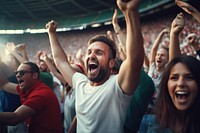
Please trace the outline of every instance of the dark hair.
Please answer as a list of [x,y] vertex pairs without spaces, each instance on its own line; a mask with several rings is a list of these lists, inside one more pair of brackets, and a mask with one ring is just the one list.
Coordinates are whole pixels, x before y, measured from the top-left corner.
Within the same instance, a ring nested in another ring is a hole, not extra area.
[[160,87],[161,89],[159,97],[157,103],[156,113],[157,113],[156,117],[159,124],[160,124],[160,128],[170,128],[174,123],[178,115],[178,111],[175,107],[172,101],[168,91],[168,86],[167,86],[171,70],[177,63],[181,63],[187,66],[187,67],[194,77],[194,79],[196,82],[198,89],[198,93],[194,102],[190,109],[187,112],[186,121],[184,126],[183,132],[188,132],[192,133],[194,132],[196,133],[200,131],[200,89],[200,61],[195,58],[195,57],[183,55],[175,58],[171,61],[169,63],[166,67],[163,73],[163,76],[160,83]]
[[34,63],[29,61],[25,61],[27,62],[23,62],[23,64],[29,65],[31,70],[31,72],[35,72],[38,73],[38,79],[40,74],[39,66],[38,68],[37,64]]
[[169,51],[169,47],[163,45],[162,44],[160,48],[165,49],[168,53]]
[[117,56],[115,59],[115,64],[113,68],[113,72],[114,70],[117,74],[119,71],[120,67],[123,61],[119,58]]
[[105,35],[97,35],[95,36],[89,40],[88,45],[88,46],[93,43],[99,41],[104,43],[108,45],[110,49],[112,54],[111,53],[111,58],[114,58],[115,60],[116,56],[116,46],[114,42],[108,37]]

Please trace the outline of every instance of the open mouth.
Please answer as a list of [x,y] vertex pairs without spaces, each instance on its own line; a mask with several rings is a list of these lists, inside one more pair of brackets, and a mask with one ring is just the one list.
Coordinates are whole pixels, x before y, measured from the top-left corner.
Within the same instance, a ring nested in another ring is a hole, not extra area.
[[189,94],[189,92],[183,91],[177,91],[176,93],[175,91],[176,98],[180,100],[183,100],[188,98]]
[[163,61],[157,60],[157,63],[161,63]]
[[24,82],[25,81],[21,79],[19,80],[18,81],[19,85],[22,85]]
[[89,71],[93,72],[94,71],[99,67],[97,66],[99,65],[93,63],[89,64]]

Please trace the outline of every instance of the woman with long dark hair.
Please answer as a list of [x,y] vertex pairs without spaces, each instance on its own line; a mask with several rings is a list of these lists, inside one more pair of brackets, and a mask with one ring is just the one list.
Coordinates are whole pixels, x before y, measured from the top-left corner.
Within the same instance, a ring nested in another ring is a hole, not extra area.
[[155,115],[146,115],[143,119],[140,128],[140,133],[173,133],[198,133],[200,130],[200,89],[200,61],[194,57],[190,56],[180,56],[173,59],[167,66],[163,74],[163,77],[160,84],[161,91],[159,97],[157,104],[157,109]]

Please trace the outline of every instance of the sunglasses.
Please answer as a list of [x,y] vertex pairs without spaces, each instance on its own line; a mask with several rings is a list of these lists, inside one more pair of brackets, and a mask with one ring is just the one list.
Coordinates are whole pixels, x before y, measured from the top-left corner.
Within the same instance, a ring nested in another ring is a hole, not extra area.
[[18,71],[16,71],[16,75],[20,74],[18,75],[22,76],[27,73],[34,73],[32,71],[20,70]]

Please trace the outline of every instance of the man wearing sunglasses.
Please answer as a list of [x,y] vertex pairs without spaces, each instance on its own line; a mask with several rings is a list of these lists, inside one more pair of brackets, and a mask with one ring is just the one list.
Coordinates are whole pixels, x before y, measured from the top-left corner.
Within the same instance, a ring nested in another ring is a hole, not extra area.
[[19,107],[13,112],[1,112],[0,115],[0,124],[15,125],[19,123],[20,122],[25,120],[27,125],[28,131],[30,133],[60,133],[62,132],[62,128],[60,112],[59,104],[57,99],[55,95],[51,89],[43,83],[42,82],[39,78],[39,70],[38,66],[34,63],[30,62],[25,62],[19,66],[16,73],[16,77],[18,81],[18,85],[10,82],[3,76],[1,70],[0,73],[0,88],[1,88],[5,91],[19,95],[22,105]]

